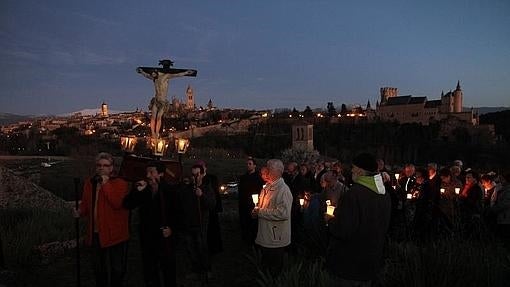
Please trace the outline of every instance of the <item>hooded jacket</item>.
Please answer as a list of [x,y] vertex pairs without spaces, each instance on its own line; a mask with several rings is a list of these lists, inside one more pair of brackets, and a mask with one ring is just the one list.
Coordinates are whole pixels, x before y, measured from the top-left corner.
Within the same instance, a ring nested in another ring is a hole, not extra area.
[[344,195],[340,204],[335,210],[333,219],[329,221],[330,243],[328,249],[327,261],[326,266],[331,273],[341,278],[345,279],[362,281],[371,280],[375,278],[382,264],[383,247],[390,220],[391,208],[391,202],[390,195],[385,190],[381,175],[363,176],[358,177],[352,187]]

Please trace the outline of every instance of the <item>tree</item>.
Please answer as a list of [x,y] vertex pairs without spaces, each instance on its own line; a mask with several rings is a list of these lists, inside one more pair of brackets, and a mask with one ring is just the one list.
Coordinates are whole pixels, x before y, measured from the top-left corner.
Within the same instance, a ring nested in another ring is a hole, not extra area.
[[342,103],[341,108],[340,114],[343,116],[345,116],[348,112],[347,108],[345,104],[343,104]]
[[304,117],[307,118],[313,117],[313,112],[309,106],[306,106],[305,110],[303,112]]
[[333,117],[337,115],[336,109],[333,104],[332,102],[328,102],[327,105],[327,114],[329,117]]

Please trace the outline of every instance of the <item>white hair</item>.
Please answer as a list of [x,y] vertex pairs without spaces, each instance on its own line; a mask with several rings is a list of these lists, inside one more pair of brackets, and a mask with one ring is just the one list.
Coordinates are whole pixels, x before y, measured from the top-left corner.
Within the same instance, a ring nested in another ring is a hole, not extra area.
[[272,159],[268,160],[266,165],[271,174],[272,173],[276,172],[280,177],[283,173],[284,169],[284,165],[282,161],[278,159]]

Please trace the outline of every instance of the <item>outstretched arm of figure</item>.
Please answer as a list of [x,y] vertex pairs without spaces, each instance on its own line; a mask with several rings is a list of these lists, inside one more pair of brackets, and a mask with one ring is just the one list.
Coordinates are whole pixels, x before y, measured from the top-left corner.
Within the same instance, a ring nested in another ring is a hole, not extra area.
[[144,71],[141,67],[139,67],[136,69],[137,73],[139,73],[143,75],[143,76],[151,80],[153,80],[156,78],[151,74],[153,73],[148,73]]
[[194,70],[188,69],[190,70],[186,70],[186,71],[174,74],[169,74],[171,78],[178,77],[186,76],[188,75],[192,75],[194,74]]

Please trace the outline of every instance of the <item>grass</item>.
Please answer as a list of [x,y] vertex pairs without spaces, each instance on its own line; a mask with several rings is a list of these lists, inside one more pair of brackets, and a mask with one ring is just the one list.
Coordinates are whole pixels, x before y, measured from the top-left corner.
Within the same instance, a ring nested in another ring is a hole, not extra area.
[[34,255],[33,248],[38,245],[54,241],[67,240],[74,238],[74,221],[69,210],[64,210],[57,212],[48,211],[40,209],[4,209],[0,211],[0,235],[1,233],[6,266],[21,267],[37,263],[37,259]]

